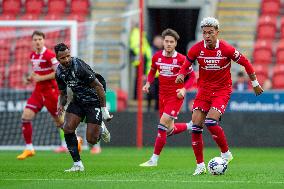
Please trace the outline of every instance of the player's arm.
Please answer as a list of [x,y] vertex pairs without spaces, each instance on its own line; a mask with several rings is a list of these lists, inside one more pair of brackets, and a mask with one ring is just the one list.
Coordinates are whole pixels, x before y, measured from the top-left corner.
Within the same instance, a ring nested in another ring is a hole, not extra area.
[[198,49],[198,44],[195,44],[188,52],[188,53],[182,66],[180,70],[176,79],[176,83],[183,83],[184,81],[185,76],[189,73],[189,71],[193,70],[192,65],[196,59],[199,51],[198,52],[199,47]]
[[56,81],[58,85],[59,91],[60,89],[60,94],[58,98],[58,102],[57,106],[58,116],[61,116],[65,110],[64,107],[67,103],[67,86],[65,82],[63,81],[59,75],[58,71],[55,76]]
[[257,79],[256,74],[253,68],[253,67],[247,58],[232,47],[231,52],[231,59],[237,63],[243,66],[248,74],[252,84],[254,91],[257,96],[261,94],[264,91],[260,85]]
[[100,102],[100,106],[102,111],[102,115],[104,119],[108,121],[112,119],[113,116],[109,114],[109,112],[106,106],[106,97],[105,92],[103,86],[98,80],[96,77],[94,72],[90,70],[85,66],[83,66],[87,64],[82,61],[83,60],[78,60],[82,62],[80,67],[78,71],[78,74],[81,80],[87,82],[85,83],[96,90],[96,95],[97,93]]
[[195,73],[194,72],[192,68],[193,67],[189,67],[188,73],[185,78],[184,87],[180,89],[177,89],[177,97],[181,99],[184,98],[186,91],[191,88],[193,84],[196,79]]
[[153,55],[152,60],[152,62],[150,70],[148,74],[146,83],[143,87],[143,89],[142,87],[143,92],[149,93],[149,89],[152,82],[154,81],[157,70],[156,61],[156,57],[155,59]]
[[[40,75],[33,73],[32,75],[32,79],[36,82],[44,81],[48,80],[55,79],[55,72],[59,63],[55,57],[51,57],[53,58],[50,58],[50,61],[52,65],[50,66],[53,68],[53,72],[50,73],[45,75]],[[53,56],[52,54],[51,56]]]

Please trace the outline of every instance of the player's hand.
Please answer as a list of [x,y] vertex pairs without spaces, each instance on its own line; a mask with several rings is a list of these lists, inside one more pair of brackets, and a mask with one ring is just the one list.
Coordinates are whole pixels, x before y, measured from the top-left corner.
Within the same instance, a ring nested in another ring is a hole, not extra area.
[[104,118],[107,122],[110,121],[113,117],[113,115],[110,115],[110,114],[107,108],[105,107],[103,107],[101,108],[102,114],[103,120]]
[[64,106],[60,105],[57,107],[58,117],[64,116],[63,115],[65,111],[65,110]]
[[42,81],[42,76],[41,76],[37,74],[33,73],[31,77],[32,77],[32,78],[35,82],[39,82]]
[[179,99],[183,99],[185,95],[186,91],[186,89],[184,88],[180,88],[182,89],[177,89],[176,92],[177,92],[177,96]]
[[255,87],[253,87],[253,89],[256,95],[257,96],[263,93],[263,91],[264,91],[260,85],[259,85]]
[[23,81],[25,85],[27,85],[31,83],[32,82],[32,78],[31,75],[28,74],[24,76]]
[[176,79],[175,82],[178,83],[183,83],[184,81],[184,75],[183,74],[179,74]]
[[147,82],[146,83],[143,87],[142,89],[144,93],[149,93],[150,84],[151,83]]

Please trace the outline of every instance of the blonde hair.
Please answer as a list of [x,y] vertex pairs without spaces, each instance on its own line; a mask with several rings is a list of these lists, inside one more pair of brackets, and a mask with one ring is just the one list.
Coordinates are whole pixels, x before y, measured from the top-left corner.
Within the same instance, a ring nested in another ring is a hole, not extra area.
[[212,17],[205,17],[207,18],[203,18],[203,20],[201,22],[201,28],[206,27],[214,27],[215,29],[219,29],[220,25],[219,27],[219,22],[216,18]]

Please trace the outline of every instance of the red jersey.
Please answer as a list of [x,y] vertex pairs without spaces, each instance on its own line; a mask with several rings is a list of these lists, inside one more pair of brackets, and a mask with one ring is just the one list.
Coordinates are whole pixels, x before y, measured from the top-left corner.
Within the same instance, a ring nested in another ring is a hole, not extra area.
[[[55,71],[54,69],[57,67],[58,63],[58,62],[54,53],[50,50],[45,47],[44,46],[41,53],[32,52],[30,56],[32,64],[33,72],[39,75],[46,75],[51,73]],[[39,82],[36,83],[36,90],[43,90],[47,88],[52,88],[56,87],[57,89],[57,84],[55,79],[50,79],[52,80],[47,80]]]
[[[171,93],[176,93],[176,90],[184,87],[184,83],[178,83],[180,84],[175,83],[175,80],[179,72],[182,65],[184,64],[185,60],[185,56],[177,52],[174,53],[172,57],[166,57],[165,55],[165,51],[159,51],[153,56],[152,61],[151,69],[148,76],[148,82],[152,83],[154,79],[156,71],[158,70],[159,72],[159,88],[160,94]],[[190,73],[194,74],[192,67],[186,69],[186,74]]]
[[199,71],[198,88],[216,89],[232,87],[232,83],[230,70],[231,66],[231,60],[232,60],[245,67],[247,73],[251,74],[255,73],[253,69],[247,58],[240,53],[232,46],[222,40],[217,40],[215,49],[210,49],[206,48],[206,45],[204,39],[194,45],[188,52],[185,63],[182,67],[180,73],[181,74],[185,75],[189,66],[196,60],[198,61],[199,65]]

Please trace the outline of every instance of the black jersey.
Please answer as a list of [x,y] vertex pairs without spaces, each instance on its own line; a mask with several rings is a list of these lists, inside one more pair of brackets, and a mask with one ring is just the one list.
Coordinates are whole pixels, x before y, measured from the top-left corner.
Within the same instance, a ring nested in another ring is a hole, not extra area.
[[66,68],[61,65],[60,64],[57,68],[55,77],[58,85],[59,90],[63,91],[67,89],[67,86],[72,90],[73,94],[73,101],[76,101],[83,104],[98,103],[99,103],[99,99],[97,94],[95,88],[90,87],[90,85],[96,78],[96,74],[90,67],[90,66],[80,59],[73,56],[71,62],[70,67]]

